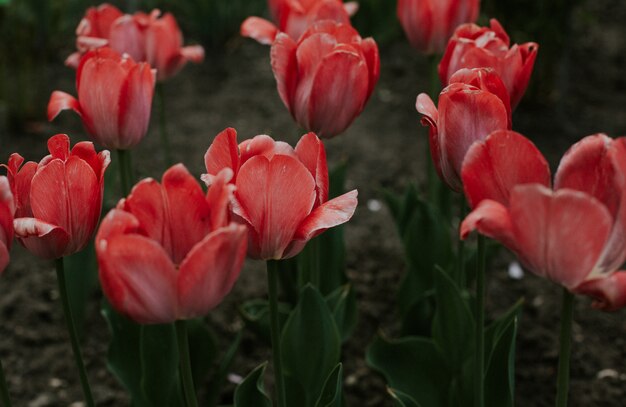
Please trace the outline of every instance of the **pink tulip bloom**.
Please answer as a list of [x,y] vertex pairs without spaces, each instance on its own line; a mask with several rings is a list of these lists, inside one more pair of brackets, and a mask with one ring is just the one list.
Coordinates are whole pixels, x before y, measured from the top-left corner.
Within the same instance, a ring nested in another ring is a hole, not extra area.
[[481,0],[398,0],[397,9],[397,14],[401,24],[412,46],[419,51],[427,54],[442,53],[445,49],[447,43],[457,26],[464,23],[473,23],[478,17]]
[[298,124],[303,128],[316,133],[323,138],[330,138],[344,132],[364,108],[378,80],[380,72],[380,60],[376,43],[372,38],[362,39],[356,30],[349,25],[335,23],[331,21],[323,21],[315,24],[306,31],[296,43],[289,35],[279,33],[271,48],[271,62],[280,97]]
[[476,141],[484,139],[493,131],[511,129],[511,114],[508,95],[503,83],[495,72],[489,69],[477,69],[469,71],[462,70],[452,79],[452,83],[440,93],[437,109],[429,96],[423,92],[417,97],[416,110],[423,115],[422,124],[430,127],[429,138],[432,158],[440,178],[453,190],[458,192],[462,191],[461,170],[464,158],[470,146]]
[[[461,237],[465,238],[473,230],[499,241],[514,252],[528,269],[576,293],[589,295],[595,298],[595,307],[611,311],[626,305],[626,272],[618,270],[626,259],[626,138],[613,140],[602,134],[587,137],[576,144],[563,156],[555,177],[554,189],[549,188],[550,172],[541,154],[518,135],[514,136],[505,132],[490,135],[486,141],[473,146],[464,165],[463,176],[467,195],[483,198],[461,224]],[[524,178],[532,182],[525,184]]]
[[308,28],[318,21],[329,20],[344,24],[350,24],[350,18],[358,9],[357,3],[352,2],[344,4],[341,0],[282,0],[274,1],[270,0],[269,5],[276,25],[271,22],[259,17],[250,17],[242,23],[241,30],[242,36],[251,38],[262,44],[269,45],[273,43],[278,32],[284,32],[296,41]]
[[51,122],[62,110],[73,109],[81,118],[85,127],[96,142],[110,149],[128,149],[138,144],[145,135],[148,128],[154,91],[156,73],[147,63],[135,63],[131,58],[122,56],[110,48],[101,48],[89,52],[82,59],[78,69],[76,83],[78,99],[64,92],[56,91],[52,93],[48,106],[48,118]]
[[52,136],[48,141],[49,154],[38,163],[28,162],[23,165],[24,160],[18,153],[12,154],[7,165],[8,178],[15,200],[15,218],[14,223],[15,233],[21,244],[34,254],[45,259],[54,259],[73,254],[83,249],[91,238],[100,218],[104,183],[104,173],[110,162],[109,152],[105,150],[97,154],[91,142],[79,142],[70,150],[69,136],[63,134]]
[[166,323],[203,316],[219,304],[231,290],[239,275],[246,252],[246,227],[229,222],[228,207],[233,188],[226,181],[231,174],[228,170],[216,176],[206,195],[198,183],[181,163],[166,170],[160,183],[150,178],[138,183],[127,198],[121,200],[115,209],[111,210],[103,220],[96,237],[96,251],[100,270],[99,274],[104,293],[116,310],[142,324]]
[[493,69],[499,74],[509,93],[511,106],[515,108],[521,99],[527,87],[534,65],[538,49],[538,44],[531,42],[519,45],[510,46],[510,40],[507,34],[497,20],[492,19],[490,28],[478,26],[474,24],[465,24],[458,27],[449,42],[439,66],[439,74],[442,85],[446,86],[455,72],[463,68],[479,68],[484,67]]
[[10,184],[6,176],[0,176],[0,274],[4,271],[8,264],[10,258],[9,253],[12,245],[14,234],[14,228],[13,224],[15,208],[15,203]]
[[248,256],[264,260],[289,258],[298,254],[309,240],[329,228],[345,223],[352,217],[357,205],[357,190],[352,191],[328,201],[328,172],[324,147],[321,141],[311,132],[301,138],[295,149],[283,142],[277,142],[264,134],[238,144],[235,129],[226,129],[215,138],[205,155],[206,173],[203,178],[209,185],[224,168],[232,170],[233,176],[231,181],[236,187],[232,212],[249,230]]

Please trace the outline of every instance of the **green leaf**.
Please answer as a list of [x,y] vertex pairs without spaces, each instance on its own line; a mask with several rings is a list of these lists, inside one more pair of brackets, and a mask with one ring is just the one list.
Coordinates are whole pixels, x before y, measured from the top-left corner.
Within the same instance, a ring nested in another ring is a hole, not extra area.
[[394,407],[421,407],[419,403],[418,403],[410,396],[398,390],[390,388],[387,388],[387,391],[394,400]]
[[78,335],[83,337],[86,303],[97,285],[97,263],[96,261],[93,241],[83,250],[70,256],[65,257],[66,283],[71,308]]
[[339,287],[327,296],[326,297],[326,302],[333,315],[341,337],[342,342],[347,341],[353,332],[357,322],[358,315],[356,297],[356,293],[350,284],[346,284],[346,285]]
[[310,285],[306,285],[301,291],[299,302],[284,326],[281,339],[281,344],[283,355],[283,365],[285,378],[294,384],[286,385],[288,405],[307,407],[313,405],[321,391],[325,379],[339,362],[341,342],[338,330],[332,314],[323,298],[317,289]]
[[403,281],[400,286],[398,293],[399,303],[404,304],[407,308],[401,310],[402,318],[402,336],[421,336],[430,337],[435,309],[434,289],[418,294],[414,291],[412,291],[413,283],[408,280],[413,278],[414,273],[406,273]]
[[174,324],[148,325],[142,325],[140,337],[141,365],[141,385],[146,401],[153,406],[179,406],[183,402],[178,371],[179,361],[177,339]]
[[343,377],[343,370],[342,365],[340,362],[333,370],[327,378],[319,398],[314,407],[343,407],[343,393],[342,389]]
[[207,406],[215,406],[220,395],[223,384],[232,365],[233,361],[241,342],[243,334],[243,330],[240,330],[221,360],[219,366],[213,376],[207,393]]
[[[239,307],[239,311],[247,326],[261,337],[267,344],[271,343],[270,327],[269,306],[268,301],[263,299],[254,299],[245,302]],[[281,327],[284,325],[288,318],[290,313],[290,308],[288,304],[284,303],[278,303],[279,319],[279,323]]]
[[436,308],[432,331],[434,341],[442,350],[449,368],[457,373],[461,371],[465,360],[471,357],[473,351],[474,327],[474,318],[461,292],[449,276],[443,271],[439,269],[435,272],[435,286]]
[[196,389],[200,387],[213,364],[216,360],[218,353],[218,346],[217,339],[213,333],[202,319],[192,319],[186,321],[188,334],[188,339],[190,351],[191,365],[194,382]]
[[234,407],[271,407],[272,404],[264,388],[264,373],[268,362],[264,362],[250,373],[237,387],[234,394]]
[[396,340],[389,340],[379,335],[370,346],[367,351],[366,360],[369,366],[382,373],[390,387],[409,396],[418,403],[424,406],[443,406],[446,399],[451,377],[445,366],[445,362],[438,348],[432,340],[420,337],[407,337]]

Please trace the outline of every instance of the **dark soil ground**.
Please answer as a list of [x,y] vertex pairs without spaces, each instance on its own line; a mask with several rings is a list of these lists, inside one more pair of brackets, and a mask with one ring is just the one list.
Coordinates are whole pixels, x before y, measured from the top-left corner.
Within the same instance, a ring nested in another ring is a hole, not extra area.
[[[347,227],[348,273],[358,292],[360,319],[355,334],[344,348],[346,394],[349,405],[370,406],[390,406],[383,379],[364,364],[364,351],[379,329],[393,333],[397,324],[395,293],[404,269],[401,245],[387,210],[371,211],[367,204],[379,199],[382,186],[401,193],[407,183],[422,180],[427,136],[414,109],[415,96],[428,88],[428,68],[404,42],[382,48],[382,77],[364,113],[344,135],[326,144],[331,165],[346,157],[350,160],[348,188],[359,188],[359,210]],[[584,13],[575,13],[570,49],[561,64],[559,88],[546,103],[523,100],[514,117],[514,129],[534,140],[554,165],[569,145],[584,136],[600,131],[615,136],[626,134],[626,43],[625,11],[621,0],[584,3]],[[278,97],[269,64],[269,49],[243,39],[233,39],[220,55],[209,55],[202,66],[189,66],[167,85],[168,118],[174,157],[198,176],[203,172],[203,155],[215,135],[229,125],[238,129],[240,140],[264,133],[294,143],[301,134]],[[61,312],[53,264],[34,259],[16,243],[10,265],[0,280],[0,352],[16,407],[79,406],[82,397]],[[497,316],[522,296],[526,299],[518,336],[516,400],[519,406],[550,406],[553,402],[556,370],[560,288],[529,274],[518,280],[509,279],[506,269],[511,258],[508,254],[496,260],[488,277],[488,315]],[[626,310],[609,314],[592,310],[588,301],[580,298],[576,304],[573,348],[571,406],[623,406],[626,395]],[[94,292],[88,303],[83,349],[95,396],[100,406],[123,406],[129,404],[123,390],[107,370],[105,359],[109,334],[98,308],[101,294]],[[230,297],[207,318],[225,348],[242,324],[237,312],[237,304],[246,299],[266,296],[265,276],[262,263],[249,262]],[[45,107],[41,107],[41,122],[31,123],[29,132],[2,137],[2,161],[14,150],[31,159],[39,160],[45,153],[45,139],[58,132],[70,133],[73,142],[86,137],[77,117],[67,113],[52,125],[45,123]],[[164,168],[155,121],[150,133],[133,153],[139,175],[159,178]],[[269,350],[251,333],[246,333],[232,370],[243,377],[255,366],[269,358]],[[61,54],[57,65],[46,68],[46,93],[58,88],[74,93],[73,72],[61,66]],[[231,401],[232,384],[224,392],[223,403]]]

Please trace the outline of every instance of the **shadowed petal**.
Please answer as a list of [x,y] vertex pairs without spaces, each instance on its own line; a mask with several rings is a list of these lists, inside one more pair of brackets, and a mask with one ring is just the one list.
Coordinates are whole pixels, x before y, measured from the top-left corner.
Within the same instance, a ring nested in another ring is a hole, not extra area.
[[237,134],[235,129],[231,128],[227,128],[216,136],[214,140],[209,147],[204,157],[205,167],[209,176],[216,176],[223,168],[230,168],[233,172],[233,182],[235,182],[239,166],[239,151],[237,143]]
[[626,306],[626,271],[618,271],[609,276],[588,281],[575,288],[572,292],[589,296],[594,298],[593,307],[605,311],[614,311]]
[[296,233],[296,238],[307,241],[320,234],[327,229],[344,223],[350,220],[356,209],[358,202],[357,198],[358,194],[357,190],[353,190],[329,201],[318,207],[308,216],[304,220],[300,225]]
[[82,117],[82,113],[80,105],[77,99],[71,95],[67,93],[60,91],[54,91],[51,95],[49,102],[48,101],[47,114],[48,120],[51,121],[55,119],[58,114],[62,111],[71,109],[72,110]]
[[314,178],[316,183],[317,199],[317,205],[321,205],[328,200],[329,178],[325,148],[322,142],[313,132],[303,135],[296,146],[295,151],[299,159],[309,171]]
[[35,218],[15,218],[14,223],[15,235],[24,246],[32,253],[44,259],[55,259],[63,256],[65,249],[69,242],[69,236],[67,232],[59,226],[51,224]]

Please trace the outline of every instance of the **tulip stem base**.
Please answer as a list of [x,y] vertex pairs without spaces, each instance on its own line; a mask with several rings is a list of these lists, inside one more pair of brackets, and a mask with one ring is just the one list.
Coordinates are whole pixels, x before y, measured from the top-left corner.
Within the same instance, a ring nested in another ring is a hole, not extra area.
[[161,147],[163,151],[165,163],[168,168],[172,165],[173,161],[171,151],[170,143],[167,130],[166,111],[166,107],[164,87],[162,83],[158,82],[156,85],[156,91],[158,100],[159,110],[159,129],[161,141]]
[[566,407],[568,398],[570,369],[571,341],[573,319],[574,299],[574,295],[565,288],[563,288],[561,319],[560,344],[559,357],[556,404],[557,407]]
[[91,390],[85,368],[82,356],[77,333],[72,313],[67,289],[63,258],[62,257],[55,260],[58,285],[68,332],[70,336],[71,343],[76,365],[78,369],[81,383],[87,407],[95,407]]
[[187,407],[196,407],[198,406],[193,379],[190,356],[187,327],[186,322],[187,321],[181,320],[175,322],[179,355],[180,367],[180,371],[185,398]]
[[270,324],[273,364],[275,380],[275,385],[277,404],[278,407],[286,407],[286,403],[284,383],[282,372],[282,359],[280,343],[281,334],[278,311],[278,271],[279,273],[278,261],[274,260],[267,260],[268,291],[270,314]]
[[484,407],[484,334],[485,308],[484,304],[485,300],[485,274],[486,252],[486,238],[480,234],[478,238],[477,263],[476,278],[476,327],[475,332],[476,336],[475,340],[476,344],[475,361],[475,380],[474,407]]
[[8,390],[8,386],[5,377],[3,367],[1,361],[0,362],[0,400],[2,404],[3,407],[11,407],[11,403],[10,396]]

